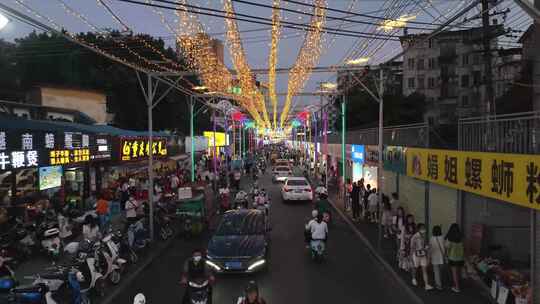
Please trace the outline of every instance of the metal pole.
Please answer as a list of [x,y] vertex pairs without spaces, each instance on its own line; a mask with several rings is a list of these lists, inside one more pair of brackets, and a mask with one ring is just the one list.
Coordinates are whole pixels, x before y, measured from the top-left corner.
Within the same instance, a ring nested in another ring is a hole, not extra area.
[[383,68],[379,66],[379,107],[378,148],[378,171],[377,178],[378,198],[379,204],[378,227],[378,249],[381,250],[382,238],[383,231],[382,230],[382,202],[383,194],[382,190],[383,160],[383,135],[384,129],[383,125],[384,111],[384,104],[383,95],[384,91]]
[[154,220],[153,213],[154,197],[153,195],[154,183],[153,152],[153,115],[152,111],[154,95],[153,82],[151,74],[147,74],[147,92],[146,90],[148,117],[148,169],[149,187],[148,191],[149,203],[149,215],[150,237],[151,241],[155,240],[154,239]]
[[325,188],[329,189],[328,188],[328,178],[329,180],[328,171],[329,164],[328,161],[328,140],[327,136],[328,132],[328,109],[326,108],[325,107],[324,112],[323,125],[324,123],[323,129],[324,135],[323,133],[324,144],[324,148],[325,168]]
[[315,135],[314,140],[314,160],[315,164],[314,166],[315,172],[315,174],[316,176],[318,171],[319,173],[318,158],[318,150],[317,150],[319,138],[318,131],[318,125],[317,116],[315,113],[314,118],[314,131]]
[[216,180],[217,176],[217,155],[216,134],[216,119],[215,110],[214,110],[212,115],[213,117],[213,157],[214,175],[214,181],[211,182],[213,182]]
[[193,96],[190,96],[190,126],[191,146],[191,183],[195,182],[195,149],[194,128],[194,103]]
[[343,194],[343,201],[345,207],[346,205],[346,151],[346,101],[347,97],[345,93],[344,92],[341,105],[342,135],[341,155],[342,161],[342,172]]

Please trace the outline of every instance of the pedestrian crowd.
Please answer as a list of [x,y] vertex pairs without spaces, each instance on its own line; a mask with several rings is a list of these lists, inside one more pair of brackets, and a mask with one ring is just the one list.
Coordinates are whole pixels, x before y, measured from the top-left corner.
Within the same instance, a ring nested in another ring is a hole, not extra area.
[[372,224],[380,224],[384,238],[395,242],[397,266],[403,271],[410,273],[413,286],[419,286],[419,281],[421,277],[425,290],[443,290],[445,273],[451,283],[451,290],[457,293],[461,291],[460,282],[464,259],[463,234],[458,224],[452,224],[444,236],[440,226],[433,226],[431,236],[427,237],[427,226],[423,223],[417,223],[413,214],[407,214],[404,207],[400,205],[398,194],[393,192],[390,198],[383,194],[381,203],[378,189],[372,188],[370,184],[366,184],[363,178],[356,182],[348,180],[345,186],[346,193],[345,210],[350,211],[354,222],[362,221]]

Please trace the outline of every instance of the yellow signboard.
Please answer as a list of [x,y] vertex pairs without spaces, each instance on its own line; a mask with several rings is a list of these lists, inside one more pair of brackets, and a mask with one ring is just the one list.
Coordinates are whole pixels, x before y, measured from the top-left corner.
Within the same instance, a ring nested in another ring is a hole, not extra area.
[[407,148],[406,154],[407,162],[407,175],[412,177],[484,196],[505,201],[525,207],[540,210],[540,155],[509,154],[430,149],[414,148]]
[[[217,147],[227,146],[226,140],[226,136],[225,133],[221,132],[215,132],[216,146]],[[204,131],[203,134],[204,137],[208,138],[208,147],[213,147],[214,145],[213,140],[214,142],[214,132],[212,131]]]

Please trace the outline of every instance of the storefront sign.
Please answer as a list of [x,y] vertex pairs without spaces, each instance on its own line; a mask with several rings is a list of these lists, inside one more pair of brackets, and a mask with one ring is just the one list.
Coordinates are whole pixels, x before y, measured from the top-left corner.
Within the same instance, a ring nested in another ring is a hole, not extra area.
[[540,155],[531,155],[475,152],[413,148],[407,148],[406,154],[407,164],[407,175],[413,177],[445,186],[512,203],[521,206],[540,210]]
[[39,167],[39,189],[42,190],[59,187],[61,186],[62,182],[63,169],[62,166],[50,166],[46,167]]
[[[150,148],[148,138],[141,138],[129,139],[123,138],[120,142],[121,151],[120,152],[120,160],[125,161],[139,160],[148,157],[150,152]],[[154,139],[152,145],[152,155],[159,157],[163,157],[167,156],[166,141],[165,139]]]
[[378,146],[372,145],[366,145],[365,148],[365,158],[364,162],[366,165],[373,166],[378,166]]
[[29,150],[27,151],[16,151],[6,152],[4,151],[0,152],[0,171],[10,170],[15,169],[20,169],[36,167],[39,165],[39,158],[37,150]]
[[383,152],[383,168],[386,170],[402,174],[406,174],[406,169],[405,152],[407,148],[399,146],[385,146]]
[[362,145],[352,145],[351,157],[353,162],[356,163],[362,164],[364,163],[365,147]]
[[[227,139],[225,133],[221,132],[215,132],[216,146],[217,147],[227,146]],[[202,135],[208,139],[208,146],[213,148],[214,144],[214,132],[212,131],[204,131]]]
[[91,157],[90,155],[91,160],[107,160],[111,159],[111,146],[110,142],[109,137],[108,135],[96,135],[95,138],[95,145],[94,143],[93,148],[91,151]]
[[84,149],[78,149],[66,150],[68,149],[60,150],[53,150],[49,151],[50,165],[66,165],[79,163],[86,162],[90,162],[90,150],[86,148]]

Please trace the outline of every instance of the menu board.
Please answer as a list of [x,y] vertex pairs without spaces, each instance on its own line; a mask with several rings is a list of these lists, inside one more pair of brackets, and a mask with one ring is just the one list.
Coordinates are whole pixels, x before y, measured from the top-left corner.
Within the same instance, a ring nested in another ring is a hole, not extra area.
[[53,188],[60,187],[62,183],[62,177],[63,171],[62,166],[50,166],[46,167],[39,167],[39,189],[42,190]]

